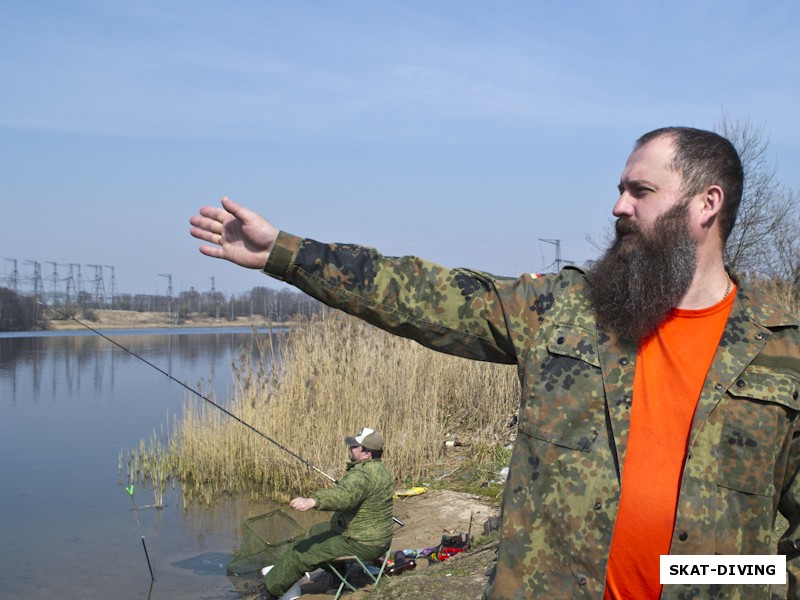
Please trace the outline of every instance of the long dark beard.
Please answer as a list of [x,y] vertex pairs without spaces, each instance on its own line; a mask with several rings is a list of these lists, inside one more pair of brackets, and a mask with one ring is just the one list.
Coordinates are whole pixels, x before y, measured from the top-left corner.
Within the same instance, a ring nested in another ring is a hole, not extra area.
[[[613,244],[589,272],[590,298],[600,324],[614,332],[622,339],[639,343],[653,332],[689,289],[696,269],[696,244],[689,231],[689,208],[687,202],[681,202],[656,219],[651,232],[644,233],[638,225],[627,219],[618,219],[616,226],[617,235]],[[623,240],[622,235],[633,233],[633,239]]]

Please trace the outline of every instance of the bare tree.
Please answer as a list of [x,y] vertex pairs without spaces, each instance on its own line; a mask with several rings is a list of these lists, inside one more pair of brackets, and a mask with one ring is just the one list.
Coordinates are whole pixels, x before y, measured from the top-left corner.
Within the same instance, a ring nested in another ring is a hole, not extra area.
[[794,207],[786,219],[772,235],[775,259],[770,265],[764,287],[771,295],[777,299],[791,312],[800,319],[800,235],[800,209],[797,205],[797,192],[788,191],[787,196]]
[[793,192],[785,187],[778,177],[777,170],[768,155],[769,141],[763,130],[763,126],[755,126],[747,120],[733,119],[724,113],[715,127],[716,131],[731,141],[738,151],[742,161],[745,177],[745,184],[736,224],[728,240],[725,251],[725,262],[730,268],[757,278],[777,278],[786,279],[789,274],[797,270],[797,264],[792,264],[792,255],[797,256],[790,246],[797,245],[798,218]]

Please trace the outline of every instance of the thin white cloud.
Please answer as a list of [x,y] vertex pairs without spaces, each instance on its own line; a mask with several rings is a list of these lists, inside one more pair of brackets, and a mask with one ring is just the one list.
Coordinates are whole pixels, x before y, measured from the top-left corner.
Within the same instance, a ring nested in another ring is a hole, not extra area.
[[[247,2],[228,5],[82,2],[71,4],[49,3],[58,8],[52,20],[45,11],[16,10],[20,27],[7,30],[19,52],[5,54],[0,64],[14,93],[0,99],[0,126],[136,135],[234,137],[346,136],[357,128],[375,137],[398,135],[398,129],[449,134],[454,122],[496,123],[501,127],[533,128],[543,123],[592,124],[642,113],[665,112],[689,105],[717,104],[729,95],[723,86],[737,66],[755,78],[764,64],[773,73],[796,74],[780,66],[792,42],[770,43],[755,35],[734,47],[714,28],[688,20],[690,13],[637,4],[635,17],[624,14],[625,4],[601,10],[588,5],[529,9],[514,2],[504,15],[468,3],[466,10],[450,3],[449,12],[412,3],[376,3],[369,6],[349,3],[281,5]],[[740,7],[728,7],[723,25],[729,29]],[[775,94],[796,86],[783,80],[771,87]],[[664,18],[663,29],[654,35],[655,18]],[[743,102],[751,93],[765,101],[756,91],[735,94]],[[596,31],[586,27],[591,18],[597,19]]]

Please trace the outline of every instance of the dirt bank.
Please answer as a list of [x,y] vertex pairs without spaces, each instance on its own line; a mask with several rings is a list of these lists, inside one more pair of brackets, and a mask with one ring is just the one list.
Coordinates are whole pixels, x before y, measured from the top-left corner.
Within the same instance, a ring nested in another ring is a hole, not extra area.
[[[495,538],[443,562],[431,563],[424,559],[417,560],[417,568],[393,577],[384,577],[377,587],[366,585],[358,591],[343,596],[349,600],[406,600],[410,599],[429,600],[480,600],[488,579],[488,572],[494,564],[497,532]],[[393,549],[422,548],[437,544],[442,534],[467,532],[472,518],[472,532],[477,537],[483,533],[483,524],[490,517],[499,514],[499,508],[487,504],[476,496],[449,491],[428,491],[422,495],[395,501],[395,515],[405,522],[405,526],[396,530],[392,545]],[[312,582],[303,586],[302,600],[329,600],[333,596],[325,593],[322,576],[318,575]],[[773,586],[771,600],[786,600],[787,586]],[[242,600],[254,600],[258,593],[242,594]]]
[[[77,315],[78,320],[93,328],[112,329],[135,329],[193,327],[265,327],[269,325],[268,321],[262,317],[239,317],[232,321],[225,318],[216,318],[200,313],[192,313],[176,322],[174,317],[162,312],[144,312],[102,309],[92,311],[94,318],[90,320],[82,315]],[[49,321],[49,330],[80,330],[85,328],[73,319],[54,320]]]
[[[460,554],[440,563],[430,563],[425,559],[417,560],[417,569],[387,579],[368,596],[369,600],[396,600],[412,598],[435,598],[439,600],[463,600],[480,599],[487,580],[487,571],[493,563],[496,545],[485,545],[466,554]],[[398,530],[393,541],[393,548],[400,549],[412,548],[417,549],[437,545],[443,533],[452,534],[467,532],[471,526],[471,532],[476,538],[483,533],[483,526],[488,518],[499,514],[499,508],[487,505],[476,496],[447,491],[442,491],[414,497],[396,503],[396,514],[407,524]]]
[[[425,559],[416,560],[417,568],[394,577],[385,577],[376,589],[369,586],[346,596],[349,600],[383,600],[417,598],[436,598],[440,600],[466,600],[480,598],[487,580],[486,572],[494,558],[494,546],[490,544],[474,549],[469,554],[457,555],[440,563],[430,563]],[[396,527],[392,543],[393,550],[421,549],[437,545],[440,541],[443,533],[450,534],[467,533],[472,523],[472,533],[477,537],[483,533],[483,524],[489,518],[499,514],[498,507],[488,505],[477,496],[450,491],[429,491],[420,495],[395,501],[395,516],[404,522],[404,527]],[[325,593],[327,579],[317,572],[311,583],[303,585],[303,600],[330,600],[331,596]],[[258,596],[256,592],[242,594],[242,600],[253,600]]]

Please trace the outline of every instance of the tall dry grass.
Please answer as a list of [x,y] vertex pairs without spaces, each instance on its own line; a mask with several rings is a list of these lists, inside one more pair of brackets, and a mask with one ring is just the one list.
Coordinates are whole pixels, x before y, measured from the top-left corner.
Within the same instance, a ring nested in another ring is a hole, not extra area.
[[[384,461],[397,480],[418,481],[431,475],[445,452],[444,440],[456,435],[463,441],[497,439],[508,434],[508,423],[518,406],[519,388],[515,367],[476,362],[436,353],[413,342],[384,333],[360,321],[335,311],[299,324],[278,338],[254,334],[251,347],[243,349],[233,368],[233,392],[226,407],[243,420],[337,479],[342,474],[347,456],[343,436],[356,433],[365,425],[382,431],[386,441]],[[142,456],[128,462],[137,466],[169,463],[186,496],[209,501],[218,494],[248,491],[257,496],[284,496],[318,489],[326,480],[286,453],[200,399],[187,398],[182,415],[174,419],[171,435],[164,445],[153,439],[144,454],[157,453],[161,458]]]
[[769,295],[788,312],[796,318],[800,319],[800,289],[795,285],[780,279],[761,280],[756,279],[749,283],[755,288]]
[[[334,477],[341,476],[347,455],[342,437],[369,426],[379,429],[386,438],[385,462],[398,480],[419,481],[433,475],[445,453],[444,440],[456,435],[466,442],[502,440],[508,434],[507,423],[518,407],[519,385],[514,367],[476,362],[436,353],[408,340],[395,337],[338,312],[331,312],[297,324],[289,333],[276,336],[254,334],[250,347],[244,348],[232,366],[234,386],[231,399],[215,399],[240,418]],[[149,442],[119,461],[127,468],[129,481],[146,480],[153,489],[156,505],[162,500],[165,487],[177,478],[186,497],[209,501],[221,494],[248,491],[255,497],[276,496],[307,492],[326,484],[326,479],[207,403],[191,395],[186,401],[181,416],[173,416],[169,435],[152,433]],[[796,288],[783,282],[754,281],[750,284],[770,294],[795,316],[800,315]]]

